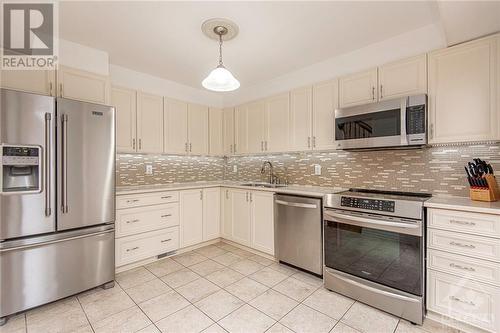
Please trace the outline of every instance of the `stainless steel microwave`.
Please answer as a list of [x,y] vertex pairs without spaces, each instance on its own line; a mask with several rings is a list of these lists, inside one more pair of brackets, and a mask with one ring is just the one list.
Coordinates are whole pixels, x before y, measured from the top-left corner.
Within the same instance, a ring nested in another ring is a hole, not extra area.
[[363,149],[389,147],[422,146],[427,144],[427,94],[410,96],[358,106],[343,108],[335,110],[335,145],[337,149]]

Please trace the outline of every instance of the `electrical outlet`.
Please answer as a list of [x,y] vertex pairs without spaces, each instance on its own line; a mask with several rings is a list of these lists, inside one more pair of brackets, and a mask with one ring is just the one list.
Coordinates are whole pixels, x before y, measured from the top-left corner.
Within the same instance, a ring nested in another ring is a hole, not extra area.
[[314,175],[321,175],[322,171],[320,170],[322,169],[321,165],[317,164],[315,164],[314,167]]
[[150,164],[148,164],[144,167],[146,167],[145,170],[145,174],[148,175],[152,175],[153,173],[153,166]]
[[232,169],[235,174],[237,171],[237,165],[233,165],[233,168]]

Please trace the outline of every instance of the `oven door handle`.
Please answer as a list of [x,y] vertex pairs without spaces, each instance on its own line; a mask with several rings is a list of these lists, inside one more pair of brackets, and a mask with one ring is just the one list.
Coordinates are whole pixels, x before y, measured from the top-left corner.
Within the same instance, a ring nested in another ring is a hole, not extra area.
[[416,224],[405,223],[395,222],[379,221],[375,219],[371,219],[363,217],[347,215],[345,214],[341,214],[329,211],[325,211],[324,214],[337,220],[341,223],[358,225],[363,224],[368,227],[371,225],[383,226],[388,227],[410,229],[420,229],[420,225]]

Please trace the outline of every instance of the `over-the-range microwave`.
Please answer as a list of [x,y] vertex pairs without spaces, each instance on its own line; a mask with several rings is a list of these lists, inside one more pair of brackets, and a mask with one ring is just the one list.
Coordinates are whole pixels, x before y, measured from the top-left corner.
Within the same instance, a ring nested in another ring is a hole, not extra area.
[[390,147],[415,147],[422,146],[427,144],[427,95],[422,94],[420,95],[408,96],[364,105],[342,108],[335,110],[335,145],[337,149],[362,149]]

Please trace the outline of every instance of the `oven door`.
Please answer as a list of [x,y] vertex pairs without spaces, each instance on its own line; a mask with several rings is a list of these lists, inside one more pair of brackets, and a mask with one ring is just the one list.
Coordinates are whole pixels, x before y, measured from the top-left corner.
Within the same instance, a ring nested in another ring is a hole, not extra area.
[[424,243],[422,231],[422,222],[418,220],[414,221],[389,217],[378,217],[368,214],[350,212],[341,210],[325,209],[324,216],[324,236],[325,266],[348,274],[415,295],[423,296],[423,259]]

